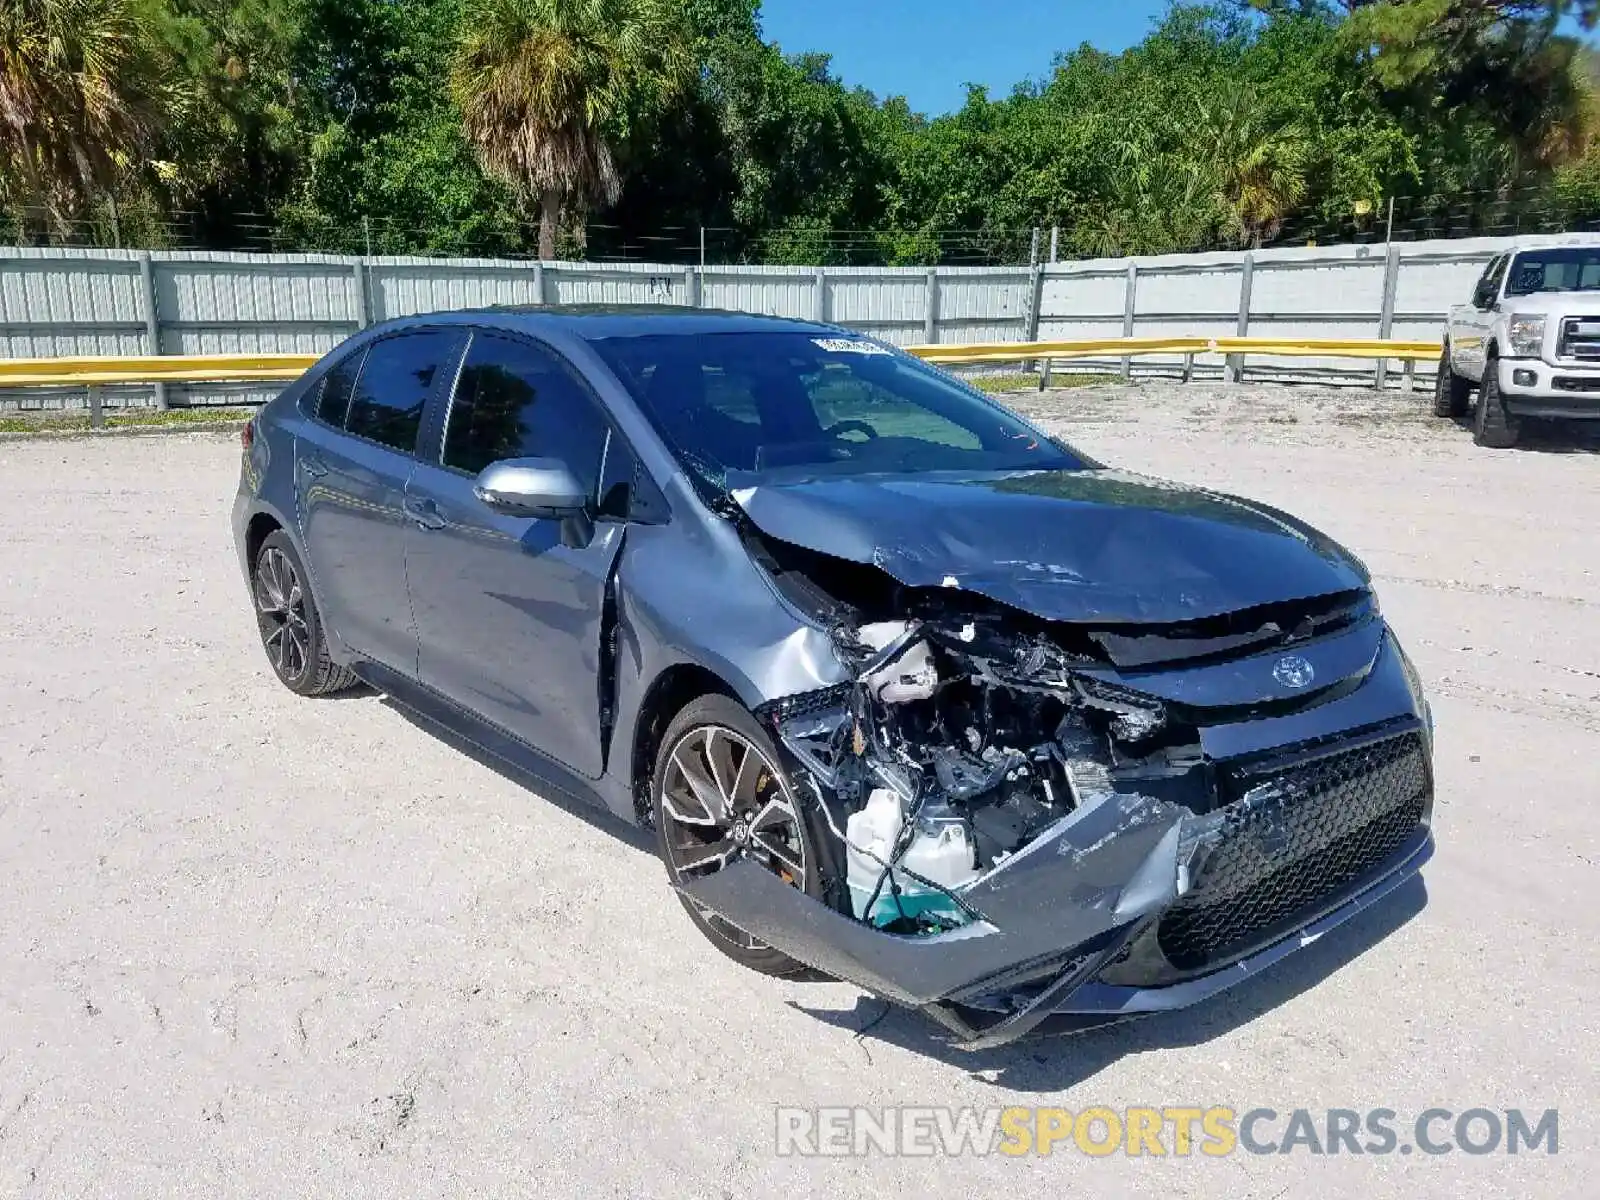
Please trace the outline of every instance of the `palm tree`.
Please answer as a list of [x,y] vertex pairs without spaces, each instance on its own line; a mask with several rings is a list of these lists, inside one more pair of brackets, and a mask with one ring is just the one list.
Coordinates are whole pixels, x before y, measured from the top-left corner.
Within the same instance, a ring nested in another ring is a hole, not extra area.
[[73,216],[98,192],[108,191],[137,163],[160,124],[159,82],[151,48],[145,40],[148,24],[137,0],[0,0],[0,192],[22,205],[43,208],[49,222],[65,233]]
[[1290,123],[1273,123],[1246,84],[1234,83],[1225,87],[1213,102],[1202,109],[1199,130],[1220,186],[1220,197],[1230,211],[1241,240],[1257,245],[1277,231],[1283,219],[1306,194],[1310,141],[1303,127]]
[[692,66],[678,8],[664,0],[468,0],[452,76],[452,90],[463,117],[463,131],[486,169],[509,184],[522,202],[539,206],[539,258],[554,258],[556,230],[564,202],[613,204],[621,185],[612,143],[686,82]]

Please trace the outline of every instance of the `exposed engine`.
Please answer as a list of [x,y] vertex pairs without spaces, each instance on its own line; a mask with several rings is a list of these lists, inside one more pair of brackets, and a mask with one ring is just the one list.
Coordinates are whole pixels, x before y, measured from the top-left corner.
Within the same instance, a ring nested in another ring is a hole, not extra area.
[[832,829],[845,846],[849,907],[857,917],[899,932],[934,931],[965,923],[960,889],[1023,848],[1049,825],[1075,810],[1127,792],[1155,796],[1205,812],[1212,796],[1195,730],[1170,722],[1161,705],[1074,672],[1074,659],[1042,634],[1009,632],[999,617],[984,615],[969,618],[883,621],[840,630],[840,652],[860,668],[855,684],[774,709],[775,730],[803,765],[802,786],[811,786]]

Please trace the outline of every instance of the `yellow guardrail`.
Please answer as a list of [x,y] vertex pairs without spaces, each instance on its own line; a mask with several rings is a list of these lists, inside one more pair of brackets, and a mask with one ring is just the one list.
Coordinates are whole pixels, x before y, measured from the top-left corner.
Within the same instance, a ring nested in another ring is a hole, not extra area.
[[[1374,339],[1294,339],[1263,337],[1112,337],[1095,339],[922,345],[907,347],[909,352],[931,363],[946,365],[1082,358],[1101,356],[1130,357],[1156,354],[1194,356],[1205,354],[1412,360],[1432,360],[1440,354],[1439,342]],[[246,354],[238,355],[138,356],[88,356],[49,358],[0,359],[0,389],[21,387],[293,380],[321,357],[315,354]]]
[[1345,357],[1365,359],[1431,360],[1440,356],[1441,344],[1436,341],[1410,341],[1386,339],[1320,339],[1222,336],[1214,337],[1117,337],[1050,341],[965,344],[932,344],[907,347],[907,351],[933,364],[945,365],[1100,357],[1128,357],[1153,354],[1199,355],[1209,353],[1228,355],[1241,354],[1292,357]]
[[130,356],[87,356],[48,358],[0,359],[0,388],[13,387],[107,385],[170,382],[239,382],[295,379],[321,357],[315,354],[250,354],[244,355]]

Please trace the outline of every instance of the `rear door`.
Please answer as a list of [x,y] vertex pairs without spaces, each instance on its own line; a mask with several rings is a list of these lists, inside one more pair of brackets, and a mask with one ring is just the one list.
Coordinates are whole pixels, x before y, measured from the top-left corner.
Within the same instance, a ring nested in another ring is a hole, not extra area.
[[[416,519],[407,529],[408,578],[419,638],[419,678],[427,686],[590,779],[603,771],[601,641],[608,582],[622,543],[631,458],[592,393],[572,366],[544,344],[499,332],[474,332],[438,444],[422,455],[407,487],[407,505]],[[473,493],[476,474],[495,460],[548,456],[563,460],[586,486],[596,515],[592,539],[580,546],[564,546],[560,521],[502,516],[486,507]],[[603,497],[624,496],[617,517]]]
[[328,372],[315,414],[296,450],[296,486],[304,539],[324,621],[350,650],[412,678],[416,670],[416,633],[406,586],[405,535],[410,519],[404,510],[405,488],[415,464],[415,452],[427,401],[454,370],[464,334],[436,329],[397,334],[374,342]]

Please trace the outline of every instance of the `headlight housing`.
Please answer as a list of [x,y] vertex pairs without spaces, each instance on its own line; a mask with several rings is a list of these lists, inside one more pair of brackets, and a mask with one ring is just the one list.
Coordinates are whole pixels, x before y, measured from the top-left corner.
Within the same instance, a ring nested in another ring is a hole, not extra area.
[[1541,353],[1546,324],[1546,316],[1540,315],[1511,314],[1507,324],[1507,339],[1512,357],[1538,357]]

